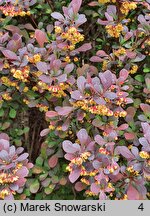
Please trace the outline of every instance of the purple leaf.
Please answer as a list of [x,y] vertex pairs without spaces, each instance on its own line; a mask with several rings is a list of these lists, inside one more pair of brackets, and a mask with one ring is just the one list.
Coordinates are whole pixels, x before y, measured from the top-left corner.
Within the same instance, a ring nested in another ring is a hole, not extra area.
[[96,1],[91,1],[93,2],[88,3],[88,5],[94,7],[99,5],[100,4]]
[[18,154],[18,155],[22,153],[24,149],[23,147],[18,147],[16,150],[16,154]]
[[93,193],[98,194],[100,191],[100,186],[94,183],[92,183],[91,186],[91,188],[90,188]]
[[51,118],[58,116],[58,113],[54,111],[49,111],[47,112],[46,113],[46,117]]
[[136,57],[136,53],[128,50],[127,49],[126,54],[128,57],[128,58],[133,59]]
[[48,68],[46,62],[37,62],[36,65],[39,71],[43,72],[44,73],[48,72]]
[[82,168],[77,168],[71,172],[69,176],[69,181],[70,179],[71,183],[73,183],[80,177],[81,169]]
[[77,119],[78,121],[82,121],[84,117],[84,111],[80,110],[78,110],[77,115]]
[[85,77],[81,76],[77,79],[77,83],[78,89],[82,92],[83,92],[85,88],[86,81]]
[[72,98],[76,100],[82,100],[83,98],[83,97],[80,92],[81,91],[76,90],[74,91],[72,91],[71,94],[71,98]]
[[16,33],[20,34],[21,32],[21,30],[16,26],[12,25],[9,25],[5,26],[5,28],[6,29],[12,32],[13,34]]
[[97,56],[94,56],[90,58],[90,61],[93,62],[103,62],[103,59]]
[[43,137],[47,135],[50,131],[49,129],[45,129],[40,132],[40,136]]
[[17,158],[17,161],[22,161],[26,160],[29,155],[28,153],[25,153],[21,155]]
[[60,21],[64,21],[64,18],[62,14],[58,12],[55,12],[51,13],[51,16],[55,19],[59,20]]
[[96,135],[94,139],[96,142],[97,143],[102,146],[105,144],[106,144],[106,142],[100,135]]
[[80,146],[78,144],[74,144],[70,141],[69,140],[65,140],[64,142],[63,140],[62,147],[63,145],[63,150],[68,153],[72,153],[70,154],[75,153],[79,151],[80,151]]
[[108,99],[112,100],[116,98],[117,98],[117,94],[113,92],[105,92],[104,97],[108,98]]
[[141,13],[138,17],[138,21],[142,24],[143,24],[147,23],[143,15]]
[[139,141],[142,146],[143,146],[142,150],[147,151],[149,152],[150,150],[150,145],[146,139],[145,137],[141,137],[140,139],[139,137]]
[[81,144],[84,145],[87,143],[88,135],[86,130],[85,129],[81,129],[77,134],[77,136]]
[[99,18],[97,21],[97,23],[98,23],[102,25],[108,25],[109,23],[109,21],[104,21]]
[[66,116],[70,114],[74,109],[73,107],[65,106],[63,107],[56,107],[55,109],[58,113],[59,115]]
[[0,139],[0,151],[4,149],[4,150],[8,150],[9,149],[9,145],[10,145],[8,140],[2,139]]
[[102,166],[102,162],[97,161],[99,160],[94,160],[93,163],[93,167],[98,170],[100,170],[98,169]]
[[140,107],[143,111],[145,114],[150,114],[150,105],[141,103],[140,106]]
[[[116,6],[114,5],[109,5],[107,8],[107,13],[114,18],[116,17]],[[112,20],[111,19],[111,21],[112,21]]]
[[126,69],[122,69],[119,74],[120,78],[119,76],[119,81],[125,81],[128,77],[129,73]]
[[113,21],[113,17],[106,12],[105,13],[105,17],[106,17],[108,21]]
[[1,44],[6,42],[8,40],[9,36],[8,32],[6,33],[2,36],[0,38],[0,42]]
[[73,12],[76,14],[77,14],[81,6],[82,2],[82,0],[72,0],[71,4],[73,8]]
[[127,190],[127,191],[128,200],[139,200],[140,196],[139,197],[139,192],[134,188],[136,187],[134,187],[130,184]]
[[15,146],[10,146],[9,151],[9,155],[11,159],[15,154],[16,152]]
[[47,42],[47,38],[46,33],[41,30],[37,29],[35,31],[35,37],[37,41],[41,48],[42,47],[43,47],[45,42]]
[[102,73],[99,74],[100,79],[105,90],[109,88],[112,84],[113,77],[111,72],[108,70],[106,72]]
[[131,149],[132,154],[136,157],[138,157],[139,153],[139,151],[137,147],[133,146]]
[[0,139],[3,139],[9,141],[9,136],[5,133],[0,133]]
[[18,56],[13,52],[9,50],[2,50],[3,55],[7,58],[13,60],[18,60]]
[[61,60],[57,59],[53,61],[53,68],[56,72],[57,71],[60,69],[61,65]]
[[75,51],[82,52],[86,52],[86,51],[91,49],[92,48],[91,43],[86,43],[84,44],[80,47],[75,50]]
[[64,158],[67,160],[72,161],[70,160],[74,159],[75,156],[71,153],[68,153],[64,155]]
[[107,198],[107,197],[104,191],[100,191],[99,198],[101,200],[106,200]]
[[64,68],[64,72],[67,73],[68,73],[72,72],[74,68],[74,64],[72,63],[65,66],[67,67]]
[[125,130],[129,127],[128,124],[123,124],[119,126],[118,129],[119,131],[124,130]]
[[87,21],[86,16],[84,14],[80,14],[79,16],[78,14],[78,18],[75,22],[75,25],[78,27]]
[[58,159],[57,155],[54,155],[50,157],[48,161],[48,164],[50,168],[54,168],[57,164],[58,163]]
[[43,82],[49,84],[53,81],[52,80],[49,76],[45,75],[41,75],[40,77],[39,75],[39,79]]
[[35,31],[35,28],[29,23],[28,23],[24,25],[25,28],[29,30]]
[[9,156],[7,151],[6,150],[2,150],[1,152],[0,150],[0,159],[5,161],[9,160]]
[[106,52],[102,50],[98,50],[100,51],[97,51],[96,55],[102,57],[107,57],[108,56]]
[[22,178],[26,177],[27,176],[29,172],[27,168],[24,166],[16,172],[16,176],[17,175]]
[[129,160],[132,159],[134,159],[134,156],[126,146],[117,146],[115,150],[115,151],[116,154],[120,154],[124,157]]
[[68,118],[62,125],[62,131],[65,131],[69,128],[70,124],[70,119]]
[[75,185],[75,190],[79,192],[83,190],[84,188],[85,190],[85,185],[81,182],[77,182]]
[[124,135],[126,139],[127,140],[131,140],[135,139],[135,134],[133,133],[125,133]]
[[58,82],[59,83],[57,84],[62,83],[67,81],[67,74],[63,74],[57,77]]

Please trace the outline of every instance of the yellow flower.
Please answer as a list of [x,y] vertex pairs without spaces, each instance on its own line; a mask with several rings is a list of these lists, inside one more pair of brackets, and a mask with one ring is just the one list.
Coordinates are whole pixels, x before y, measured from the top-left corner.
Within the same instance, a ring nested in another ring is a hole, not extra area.
[[98,195],[89,190],[86,190],[85,193],[87,196],[96,196]]
[[126,48],[125,50],[122,46],[121,48],[115,51],[114,50],[114,55],[118,57],[122,55],[126,54]]
[[61,27],[57,26],[55,26],[55,32],[56,34],[60,34],[62,31]]
[[140,157],[144,159],[149,159],[150,158],[150,154],[149,153],[145,151],[141,151],[139,154]]
[[80,181],[85,184],[87,185],[91,185],[90,184],[89,180],[85,179],[86,178],[81,178],[81,180]]
[[66,56],[64,59],[65,62],[70,63],[70,61],[71,61],[69,56]]
[[123,14],[128,15],[129,11],[132,10],[136,9],[137,7],[137,3],[135,2],[131,2],[125,1],[127,2],[123,2],[120,9],[122,13]]
[[11,193],[6,189],[4,189],[0,191],[0,198],[2,199],[6,198],[4,197],[7,196]]
[[27,87],[26,86],[23,90],[24,93],[25,91],[25,93],[30,89]]
[[113,37],[118,38],[123,30],[123,28],[122,24],[119,24],[115,26],[111,25],[108,25],[105,27],[109,35]]
[[11,100],[13,98],[8,94],[10,93],[4,93],[3,95],[2,93],[2,98],[7,101]]
[[55,128],[55,126],[51,125],[49,125],[49,129],[52,130],[56,129]]
[[79,61],[78,57],[74,57],[74,62],[78,62]]
[[108,61],[106,60],[103,61],[102,69],[103,71],[107,70]]
[[131,70],[128,72],[131,74],[135,74],[137,72],[138,68],[138,66],[137,65],[133,65]]
[[110,3],[113,2],[111,3],[116,3],[116,0],[98,0],[98,3],[103,4]]
[[41,55],[39,54],[35,54],[33,57],[34,63],[36,63],[40,61],[41,61]]

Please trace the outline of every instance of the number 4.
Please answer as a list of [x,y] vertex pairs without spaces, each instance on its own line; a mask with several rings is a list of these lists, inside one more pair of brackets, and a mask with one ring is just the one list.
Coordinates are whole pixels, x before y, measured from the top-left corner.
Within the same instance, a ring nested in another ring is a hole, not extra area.
[[139,210],[143,211],[144,209],[143,203],[141,203],[138,208]]

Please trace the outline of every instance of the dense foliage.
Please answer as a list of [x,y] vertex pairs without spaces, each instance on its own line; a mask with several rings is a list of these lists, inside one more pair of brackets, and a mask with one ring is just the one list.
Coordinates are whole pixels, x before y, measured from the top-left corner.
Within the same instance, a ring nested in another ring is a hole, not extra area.
[[[100,0],[96,1],[80,0],[65,1],[43,0],[0,0],[0,142],[0,199],[95,199],[130,200],[149,199],[150,194],[150,74],[149,60],[150,30],[150,0],[138,0],[133,1],[121,0]],[[27,156],[32,163],[28,162]],[[24,149],[26,153],[22,153]]]

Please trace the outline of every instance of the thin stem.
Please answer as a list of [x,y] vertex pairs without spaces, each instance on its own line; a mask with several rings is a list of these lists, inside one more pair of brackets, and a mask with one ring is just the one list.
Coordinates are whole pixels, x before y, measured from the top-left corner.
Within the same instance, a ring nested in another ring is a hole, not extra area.
[[53,12],[55,9],[54,4],[52,0],[47,0],[47,2],[51,8]]

